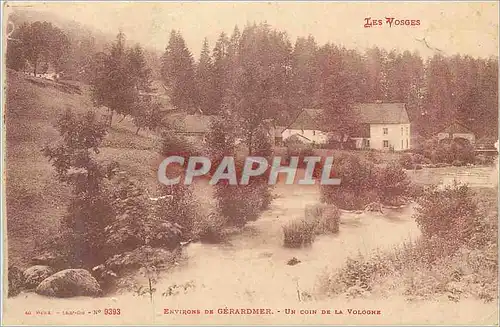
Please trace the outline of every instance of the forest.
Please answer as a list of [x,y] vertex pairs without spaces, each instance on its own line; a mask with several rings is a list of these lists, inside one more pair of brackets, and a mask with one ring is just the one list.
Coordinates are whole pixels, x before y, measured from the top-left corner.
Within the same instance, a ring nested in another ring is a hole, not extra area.
[[7,51],[7,66],[12,69],[44,72],[51,68],[62,73],[62,78],[79,80],[92,85],[95,106],[106,106],[111,112],[133,116],[139,128],[154,128],[159,124],[157,115],[162,105],[148,101],[141,94],[158,92],[152,86],[152,81],[161,81],[173,108],[191,113],[198,112],[208,115],[229,115],[236,117],[248,139],[268,118],[279,125],[287,124],[302,108],[316,108],[324,110],[326,130],[350,130],[355,120],[350,109],[353,103],[377,101],[406,103],[414,131],[426,138],[453,121],[458,121],[472,129],[480,137],[497,137],[498,58],[475,58],[462,54],[446,54],[438,51],[432,57],[423,58],[416,52],[388,50],[375,47],[362,51],[342,47],[331,43],[318,44],[312,35],[299,37],[293,42],[285,31],[280,31],[265,23],[245,25],[241,30],[237,25],[230,35],[222,32],[213,46],[204,38],[200,56],[197,60],[186,44],[181,32],[172,29],[164,53],[144,49],[139,43],[128,45],[124,32],[119,32],[115,40],[104,46],[91,35],[69,34],[49,22],[23,23],[10,34]]

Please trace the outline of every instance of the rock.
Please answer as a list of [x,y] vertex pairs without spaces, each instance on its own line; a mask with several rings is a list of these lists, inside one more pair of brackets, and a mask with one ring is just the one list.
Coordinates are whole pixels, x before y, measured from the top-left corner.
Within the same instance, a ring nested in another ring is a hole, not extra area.
[[378,212],[382,213],[382,207],[381,203],[377,202],[373,202],[365,206],[365,211]]
[[42,295],[54,297],[58,297],[89,296],[96,297],[102,295],[102,291],[96,279],[85,269],[68,269],[57,272],[41,282],[36,289],[36,293]]
[[36,265],[26,269],[23,273],[24,283],[25,289],[31,289],[36,288],[43,280],[50,276],[55,272],[53,268],[43,265]]
[[295,257],[291,258],[289,261],[288,259],[287,265],[293,266],[301,262],[300,260],[299,260]]
[[8,269],[8,297],[16,296],[17,295],[21,292],[23,284],[23,274],[21,270],[15,266],[9,266]]
[[61,267],[64,265],[65,261],[63,257],[52,252],[46,252],[42,254],[31,259],[31,263],[34,265],[40,265],[52,267]]

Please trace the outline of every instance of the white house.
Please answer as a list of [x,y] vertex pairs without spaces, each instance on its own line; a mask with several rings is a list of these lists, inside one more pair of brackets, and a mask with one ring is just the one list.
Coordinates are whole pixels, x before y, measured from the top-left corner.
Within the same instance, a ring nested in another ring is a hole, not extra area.
[[327,142],[328,137],[327,133],[321,131],[321,126],[320,122],[321,116],[321,109],[303,109],[291,123],[281,131],[282,140],[285,141],[290,137],[294,135],[304,143],[317,144],[323,144]]
[[355,147],[361,149],[369,149],[401,151],[411,149],[411,126],[406,107],[404,103],[390,103],[376,102],[374,103],[358,103],[353,106],[353,110],[355,114],[355,119],[358,124],[355,132],[351,135],[351,139],[355,140]]

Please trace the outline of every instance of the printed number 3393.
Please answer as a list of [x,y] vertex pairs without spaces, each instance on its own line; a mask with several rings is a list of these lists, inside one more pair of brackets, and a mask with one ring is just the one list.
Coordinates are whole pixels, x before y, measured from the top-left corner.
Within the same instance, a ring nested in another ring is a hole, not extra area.
[[107,315],[120,315],[121,313],[120,314],[120,309],[114,309],[116,308],[111,309],[111,308],[109,309],[104,309],[104,314]]

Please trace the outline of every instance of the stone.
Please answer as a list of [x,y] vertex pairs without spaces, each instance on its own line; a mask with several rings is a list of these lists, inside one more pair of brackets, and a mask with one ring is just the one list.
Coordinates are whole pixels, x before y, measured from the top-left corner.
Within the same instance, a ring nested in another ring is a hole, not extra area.
[[36,265],[31,267],[30,267],[23,272],[24,283],[25,289],[31,289],[35,288],[45,279],[50,276],[54,274],[54,269],[48,266],[44,265]]
[[295,257],[291,258],[289,261],[288,259],[287,265],[293,266],[301,262],[300,260],[299,260]]
[[78,296],[85,296],[96,297],[102,295],[102,289],[94,277],[90,273],[90,272],[84,269],[65,269],[50,276],[41,282],[36,289],[36,293],[41,295],[64,298]]

